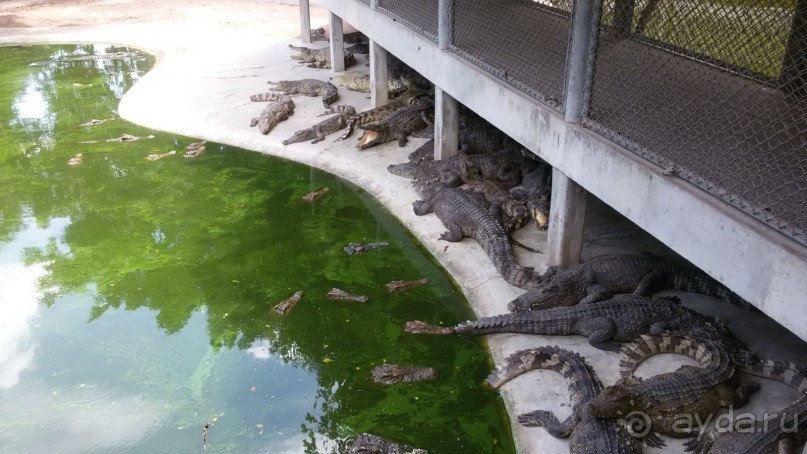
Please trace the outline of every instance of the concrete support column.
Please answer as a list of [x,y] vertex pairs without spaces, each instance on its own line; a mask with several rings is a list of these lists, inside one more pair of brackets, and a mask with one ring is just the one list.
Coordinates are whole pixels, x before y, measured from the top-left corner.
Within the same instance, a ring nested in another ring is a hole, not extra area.
[[575,1],[572,18],[569,47],[567,55],[566,88],[564,95],[564,106],[565,120],[574,123],[579,123],[582,118],[587,115],[589,98],[593,75],[594,60],[601,7],[601,0],[585,1]]
[[330,35],[331,72],[336,73],[345,71],[344,50],[343,22],[340,17],[331,12],[329,13]]
[[583,240],[583,226],[585,218],[585,212],[587,191],[557,169],[553,169],[552,180],[552,189],[549,228],[547,240],[547,265],[570,266],[580,262]]
[[299,0],[300,17],[301,35],[301,41],[304,43],[311,43],[312,41],[310,19],[310,15],[309,0]]
[[436,160],[447,158],[457,154],[459,145],[458,140],[459,119],[458,112],[458,102],[439,87],[435,87],[435,112],[434,137],[435,141],[434,158]]
[[370,62],[370,74],[371,106],[374,108],[387,104],[389,100],[388,96],[387,51],[373,40],[370,40],[369,56]]

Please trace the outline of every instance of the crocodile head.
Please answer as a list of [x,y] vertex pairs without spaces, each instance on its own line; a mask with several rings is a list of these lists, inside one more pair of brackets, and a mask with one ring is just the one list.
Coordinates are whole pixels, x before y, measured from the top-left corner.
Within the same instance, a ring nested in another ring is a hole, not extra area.
[[543,194],[539,196],[532,196],[528,198],[527,205],[532,218],[539,230],[545,230],[548,228],[550,211],[549,208],[550,199],[548,194]]
[[413,180],[411,183],[413,187],[419,196],[423,200],[430,200],[439,192],[443,190],[449,186],[441,182],[426,180]]
[[605,388],[598,395],[589,400],[586,406],[586,412],[592,416],[599,418],[624,418],[636,410],[637,402],[636,395],[625,386],[619,383]]
[[538,287],[523,294],[508,303],[508,308],[511,312],[532,310],[563,306],[569,306],[577,304],[582,297],[577,290],[574,280],[565,277],[563,273],[561,273],[542,281]]
[[355,147],[363,150],[379,144],[385,143],[394,140],[394,136],[392,132],[388,127],[380,125],[367,125],[360,127],[365,130]]

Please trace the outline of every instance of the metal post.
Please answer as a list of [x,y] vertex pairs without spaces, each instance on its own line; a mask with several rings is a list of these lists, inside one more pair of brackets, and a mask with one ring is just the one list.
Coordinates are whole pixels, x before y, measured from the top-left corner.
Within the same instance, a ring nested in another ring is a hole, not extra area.
[[547,239],[547,265],[570,266],[580,262],[583,240],[583,227],[584,223],[587,192],[580,186],[557,169],[553,169],[549,229]]
[[807,97],[807,0],[800,0],[796,8],[793,19],[791,31],[789,36],[782,68],[780,79],[784,89],[788,93],[803,97]]
[[458,141],[459,116],[458,113],[458,102],[439,87],[435,87],[435,112],[434,137],[435,141],[434,156],[435,160],[443,159],[457,154],[459,146]]
[[635,0],[615,0],[614,7],[613,27],[617,35],[622,36],[630,33],[635,9]]
[[301,41],[304,43],[311,43],[312,41],[310,21],[310,15],[309,0],[299,0],[300,17],[301,33]]
[[387,51],[372,40],[370,40],[369,56],[370,60],[370,71],[371,105],[374,108],[387,104],[389,95],[388,91],[387,58]]
[[344,47],[343,22],[341,18],[332,12],[329,14],[330,34],[331,71],[334,73],[342,72],[345,70]]
[[589,96],[593,74],[594,58],[596,46],[596,37],[598,33],[601,1],[577,0],[574,7],[571,25],[570,41],[567,59],[566,84],[564,98],[565,120],[577,124],[587,113]]
[[371,10],[377,10],[379,6],[380,0],[370,0],[370,1],[369,5]]
[[438,5],[438,48],[442,50],[448,50],[453,40],[453,0],[439,0]]

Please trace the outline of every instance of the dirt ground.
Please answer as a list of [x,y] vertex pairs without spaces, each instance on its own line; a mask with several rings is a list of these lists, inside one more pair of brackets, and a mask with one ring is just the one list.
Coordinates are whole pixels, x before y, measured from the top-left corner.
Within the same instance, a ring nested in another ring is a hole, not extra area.
[[64,26],[114,24],[204,19],[208,21],[231,22],[248,22],[265,15],[268,20],[276,5],[297,5],[295,0],[225,0],[209,1],[187,0],[51,0],[12,0],[0,2],[0,28],[17,27],[59,27]]

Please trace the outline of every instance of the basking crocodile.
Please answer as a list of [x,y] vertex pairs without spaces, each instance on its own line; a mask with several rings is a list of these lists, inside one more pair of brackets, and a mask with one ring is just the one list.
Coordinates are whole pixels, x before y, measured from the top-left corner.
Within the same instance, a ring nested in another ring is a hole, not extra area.
[[475,167],[465,169],[465,177],[466,189],[478,192],[484,196],[491,206],[493,211],[500,211],[501,222],[506,232],[511,233],[519,229],[528,223],[529,219],[529,213],[525,204],[517,199],[510,193],[505,185],[499,179],[484,178],[482,170]]
[[439,237],[443,240],[457,243],[467,236],[475,239],[487,254],[504,280],[514,286],[526,289],[533,288],[539,284],[540,278],[533,269],[521,266],[515,260],[508,235],[497,221],[485,207],[480,195],[459,189],[440,183],[416,180],[412,183],[421,199],[413,203],[414,213],[419,216],[434,212],[448,230]]
[[283,80],[276,82],[267,81],[271,85],[269,89],[275,92],[280,92],[286,95],[300,94],[313,97],[318,96],[322,96],[323,105],[327,108],[339,98],[337,87],[329,82],[313,79],[303,79],[301,80]]
[[399,109],[409,105],[414,101],[426,94],[424,91],[410,88],[395,99],[390,101],[386,104],[375,108],[360,112],[351,117],[348,122],[347,131],[336,140],[344,140],[350,136],[354,130],[356,126],[360,126],[381,120]]
[[289,96],[273,93],[264,93],[250,96],[250,100],[255,102],[266,101],[270,102],[263,110],[258,117],[254,117],[250,122],[250,126],[253,127],[257,125],[261,133],[265,135],[269,133],[279,122],[288,119],[289,116],[293,115],[295,104]]
[[422,449],[414,448],[399,444],[375,435],[365,433],[357,436],[348,447],[347,454],[428,454],[428,452]]
[[535,165],[535,161],[525,158],[519,153],[503,151],[495,154],[469,154],[461,152],[456,155],[439,160],[424,160],[390,165],[386,168],[390,173],[407,178],[437,181],[447,173],[455,173],[463,182],[478,178],[481,173],[482,178],[498,180],[508,189],[520,184],[522,173],[530,169]]
[[719,298],[736,305],[747,306],[748,304],[737,295],[705,273],[695,268],[676,264],[656,255],[649,254],[635,255],[625,254],[600,256],[578,265],[565,269],[556,269],[550,268],[544,276],[544,281],[536,288],[512,300],[508,305],[508,310],[515,311],[574,305],[580,303],[589,303],[603,300],[616,293],[632,293],[646,296],[663,289],[671,289],[699,293]]
[[537,226],[541,230],[545,230],[548,228],[551,197],[551,185],[552,167],[545,163],[541,163],[534,169],[524,173],[522,180],[520,185],[509,190],[518,200],[522,200],[526,202],[526,206]]
[[[358,31],[355,32],[343,33],[343,43],[361,43],[366,41],[369,39],[362,33]],[[311,29],[311,41],[324,41],[328,42],[329,40],[324,27],[319,27],[315,29]]]
[[432,123],[429,117],[429,110],[433,108],[432,102],[425,98],[419,98],[407,105],[396,110],[377,123],[359,126],[365,131],[358,141],[356,148],[365,149],[381,144],[397,140],[399,148],[405,146],[411,133],[424,128]]
[[532,427],[544,427],[550,435],[560,438],[569,438],[569,448],[571,453],[637,454],[642,452],[641,442],[626,432],[616,421],[594,418],[585,411],[586,403],[602,391],[603,386],[593,368],[578,354],[558,347],[547,346],[518,351],[512,354],[488,376],[487,381],[492,387],[499,387],[508,381],[528,371],[539,369],[553,370],[562,374],[568,385],[572,410],[572,414],[561,423],[551,411],[539,410],[519,415],[518,420],[522,425]]
[[371,373],[373,382],[390,385],[388,384],[435,380],[438,376],[437,371],[431,367],[426,367],[404,366],[392,364],[382,364],[374,368]]
[[587,337],[591,345],[602,350],[619,351],[621,342],[629,342],[643,334],[667,331],[695,332],[711,339],[718,339],[730,349],[734,357],[752,362],[755,356],[736,340],[720,321],[682,306],[677,300],[666,298],[652,298],[629,294],[618,294],[607,300],[595,303],[528,311],[512,312],[463,323],[454,327],[453,331],[460,334],[481,335],[500,333],[515,333],[549,335],[582,335]]
[[287,145],[304,141],[311,140],[311,144],[315,144],[325,139],[326,136],[346,127],[347,119],[356,112],[352,106],[339,105],[341,106],[335,106],[334,110],[339,113],[306,129],[296,131],[294,135],[282,141],[283,145]]
[[608,387],[587,403],[587,410],[592,416],[600,418],[622,418],[627,416],[628,423],[636,432],[647,433],[652,430],[677,438],[681,438],[698,435],[700,427],[695,421],[705,421],[719,412],[722,407],[741,406],[747,403],[751,393],[758,389],[758,384],[740,384],[734,361],[728,351],[719,342],[675,334],[661,333],[653,335],[643,335],[625,348],[626,353],[622,365],[624,371],[632,370],[629,355],[632,350],[649,350],[687,355],[697,360],[702,367],[683,366],[673,372],[659,374],[643,380],[632,378],[629,371],[614,385]]
[[[370,75],[352,74],[337,75],[337,81],[347,89],[353,91],[365,93],[371,93]],[[393,97],[407,90],[409,88],[397,79],[387,78],[388,93]]]
[[[292,55],[291,58],[297,60],[301,60],[302,63],[311,68],[323,68],[327,69],[331,68],[331,60],[330,49],[329,47],[321,48],[311,48],[300,46],[294,46],[289,44],[289,48],[298,52],[298,54]],[[348,49],[344,49],[344,63],[345,69],[355,63],[355,58],[352,52]]]
[[687,451],[693,451],[697,454],[734,454],[738,453],[749,454],[798,454],[797,448],[807,440],[807,396],[804,396],[772,415],[766,414],[769,418],[762,421],[757,421],[750,427],[743,427],[738,430],[728,431],[724,430],[714,430],[684,443]]

